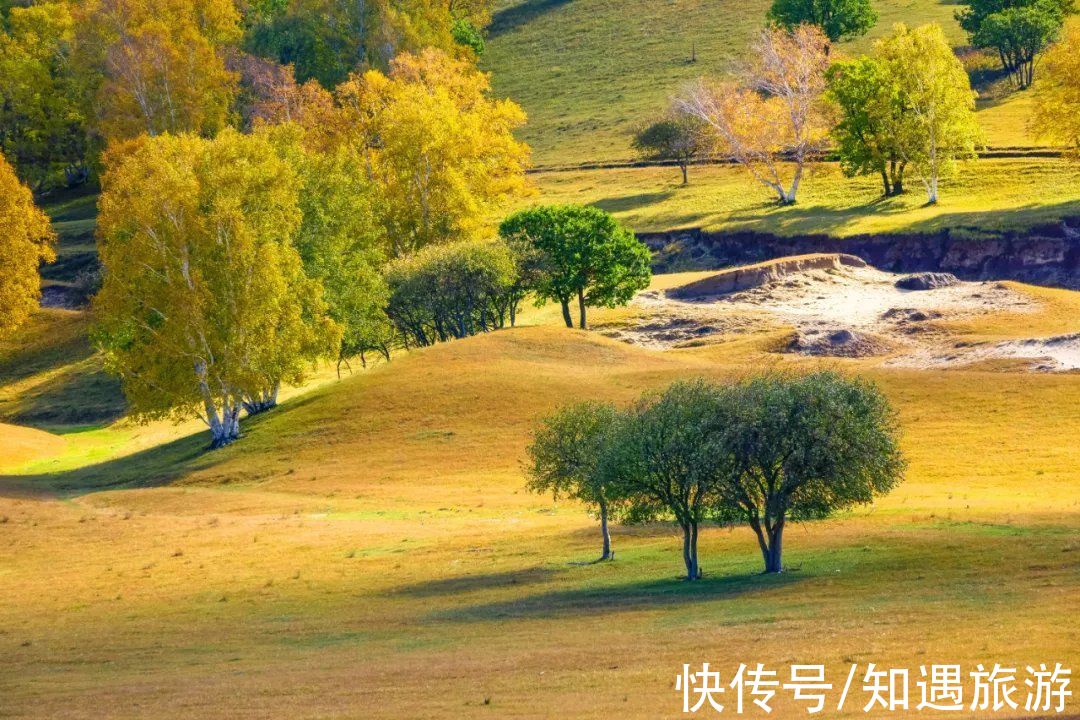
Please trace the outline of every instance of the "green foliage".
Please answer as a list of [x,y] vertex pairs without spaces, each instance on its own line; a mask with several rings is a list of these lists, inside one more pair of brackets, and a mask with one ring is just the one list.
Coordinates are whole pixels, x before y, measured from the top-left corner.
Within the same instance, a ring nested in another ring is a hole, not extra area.
[[625,304],[639,291],[647,287],[651,277],[649,251],[632,232],[620,225],[609,213],[594,207],[570,205],[541,206],[518,212],[504,220],[499,229],[503,238],[529,242],[541,255],[541,268],[533,289],[539,301],[548,300],[561,302],[566,327],[573,327],[569,306],[571,299],[577,296],[579,304],[579,327],[586,327],[586,306],[614,307]]
[[878,16],[869,0],[774,0],[768,12],[769,19],[784,27],[791,28],[803,23],[819,26],[832,43],[865,34],[877,22]]
[[468,19],[458,19],[454,21],[451,32],[454,39],[458,44],[469,48],[478,56],[483,55],[486,49],[485,42],[482,32]]
[[708,145],[705,135],[704,123],[694,116],[684,113],[674,113],[669,117],[664,117],[641,128],[635,133],[632,143],[633,147],[643,159],[657,161],[667,161],[676,163],[681,168],[684,184],[688,183],[688,167],[691,162],[707,153]]
[[367,3],[329,3],[316,0],[288,3],[275,1],[252,4],[248,14],[244,45],[249,52],[294,67],[297,81],[301,83],[313,78],[325,87],[330,88],[345,80],[350,72],[362,62],[365,56],[365,47],[360,39],[368,16]]
[[889,72],[889,67],[880,61],[865,57],[836,63],[828,71],[828,97],[840,110],[840,118],[832,131],[842,170],[848,176],[878,174],[882,178],[885,197],[903,193],[903,175],[906,164],[903,153],[905,138],[905,104],[898,79]]
[[[757,536],[767,572],[782,572],[782,541],[785,522],[825,518],[839,510],[866,503],[894,488],[901,480],[905,464],[899,449],[899,432],[894,413],[880,391],[868,382],[827,371],[794,377],[766,375],[724,386],[700,380],[677,382],[658,395],[647,395],[620,418],[570,409],[542,430],[557,472],[544,474],[544,489],[583,467],[589,488],[600,487],[622,521],[633,523],[673,518],[682,529],[684,562],[689,581],[701,576],[696,550],[699,525],[708,520],[749,524]],[[573,444],[568,449],[555,440],[575,441],[577,437],[566,428],[588,430],[588,442],[599,443],[599,462],[594,466],[577,458]],[[606,432],[590,424],[602,420],[611,424]]]
[[912,29],[898,23],[891,35],[875,44],[876,53],[887,69],[887,74],[896,81],[904,106],[900,148],[900,155],[918,174],[926,189],[929,204],[937,203],[940,177],[954,172],[956,159],[975,158],[975,147],[981,140],[981,132],[974,114],[976,93],[972,91],[967,73],[953,52],[941,28],[936,25],[925,25]]
[[998,53],[1003,69],[1009,72],[1018,86],[1022,88],[1031,84],[1037,56],[1057,39],[1067,15],[1074,12],[1074,0],[967,0],[965,9],[956,13],[957,19],[968,33],[974,47],[992,49]]
[[900,482],[905,465],[899,449],[899,429],[893,412],[881,391],[867,381],[826,371],[793,378],[769,375],[744,382],[722,392],[725,399],[724,432],[715,450],[721,467],[737,467],[737,472],[724,474],[718,484],[714,505],[716,519],[727,522],[748,521],[758,538],[767,572],[781,572],[782,533],[787,520],[821,519],[854,505],[870,503],[874,497],[887,493]]
[[466,241],[430,246],[414,254],[393,261],[385,271],[390,293],[386,313],[404,338],[406,345],[427,346],[437,342],[466,337],[504,327],[508,314],[507,298],[516,281],[514,261],[506,244],[498,240]]

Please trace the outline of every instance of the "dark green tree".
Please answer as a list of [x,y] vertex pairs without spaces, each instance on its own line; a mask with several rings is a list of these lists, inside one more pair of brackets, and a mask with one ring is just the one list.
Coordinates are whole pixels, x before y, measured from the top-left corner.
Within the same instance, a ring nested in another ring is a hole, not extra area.
[[724,455],[723,435],[728,425],[729,405],[724,402],[724,389],[701,380],[676,382],[659,395],[643,397],[605,439],[600,465],[609,496],[618,499],[617,516],[628,524],[674,519],[682,531],[684,562],[687,580],[694,581],[702,577],[698,557],[698,540],[700,525],[716,513],[719,485],[737,472],[733,454]]
[[791,28],[803,23],[817,25],[832,42],[853,38],[865,34],[877,21],[877,13],[873,8],[870,0],[774,0],[767,15],[770,20],[784,27]]
[[973,46],[997,52],[1003,68],[1009,73],[1017,87],[1026,88],[1032,83],[1037,56],[1058,38],[1067,16],[1075,12],[1074,0],[967,0],[965,9],[956,12],[956,16],[962,28],[968,32]]
[[651,278],[649,250],[629,230],[621,226],[609,213],[591,206],[562,205],[558,206],[541,206],[518,212],[504,220],[500,227],[502,238],[529,242],[542,256],[542,266],[533,289],[538,301],[551,300],[561,303],[563,317],[567,327],[573,327],[569,304],[576,295],[579,311],[579,328],[587,327],[586,306],[613,307],[626,304],[636,292],[647,287]]
[[580,501],[596,513],[600,521],[602,540],[601,561],[614,559],[609,530],[609,514],[612,502],[605,488],[605,474],[600,464],[606,436],[616,430],[620,415],[613,405],[589,402],[583,402],[563,408],[544,420],[536,431],[528,451],[531,461],[528,470],[530,476],[529,489],[538,493],[551,493],[556,497],[563,495]]
[[721,441],[712,449],[718,466],[729,467],[734,459],[735,473],[723,473],[714,496],[714,517],[725,522],[747,522],[756,534],[767,573],[782,572],[783,535],[787,522],[825,518],[839,510],[871,502],[875,497],[887,493],[901,481],[905,463],[899,448],[899,432],[895,414],[884,396],[872,383],[826,371],[798,377],[767,375],[738,384],[725,393],[724,432],[717,434]]
[[633,147],[643,159],[652,161],[673,162],[680,168],[684,185],[688,184],[688,167],[696,159],[704,155],[707,149],[707,142],[702,121],[694,116],[684,113],[664,117],[643,127],[635,133],[632,143]]
[[904,190],[903,182],[906,165],[903,154],[904,134],[912,132],[911,123],[906,123],[904,98],[896,79],[885,64],[865,56],[854,60],[836,63],[828,71],[828,95],[842,113],[832,132],[843,172],[848,176],[878,174],[882,179],[884,196],[900,195]]

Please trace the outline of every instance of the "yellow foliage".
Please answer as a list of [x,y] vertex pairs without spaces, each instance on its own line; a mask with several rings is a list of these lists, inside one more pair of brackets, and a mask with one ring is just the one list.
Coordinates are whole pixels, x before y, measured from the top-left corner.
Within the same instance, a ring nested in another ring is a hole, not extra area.
[[353,76],[336,89],[333,110],[318,102],[311,103],[322,112],[306,112],[302,120],[314,145],[345,144],[363,152],[381,198],[379,214],[389,244],[395,254],[404,254],[431,244],[479,237],[490,231],[495,209],[527,192],[525,173],[531,155],[528,146],[514,138],[513,131],[525,123],[525,113],[513,101],[491,99],[489,78],[467,61],[455,59],[438,50],[428,49],[416,54],[403,53],[393,60],[388,76],[376,70]]
[[81,32],[79,39],[80,60],[92,74],[103,73],[97,97],[99,131],[109,139],[129,138],[144,132],[151,135],[188,131],[211,134],[226,125],[236,92],[237,76],[225,68],[222,46],[240,40],[240,15],[231,0],[89,0],[80,7]]
[[19,327],[36,307],[40,296],[39,263],[55,260],[54,249],[55,235],[45,214],[35,206],[30,190],[19,181],[11,165],[0,154],[0,336],[8,334]]
[[1067,27],[1061,40],[1046,53],[1040,78],[1035,85],[1034,115],[1032,119],[1032,128],[1037,135],[1067,144],[1074,154],[1080,155],[1080,22],[1073,22]]

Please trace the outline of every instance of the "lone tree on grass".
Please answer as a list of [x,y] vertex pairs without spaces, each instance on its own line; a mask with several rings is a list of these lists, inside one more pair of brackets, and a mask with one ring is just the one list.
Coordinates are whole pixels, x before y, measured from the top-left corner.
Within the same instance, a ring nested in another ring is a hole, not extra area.
[[870,0],[774,0],[768,13],[768,18],[779,25],[789,29],[804,23],[818,26],[831,43],[864,35],[877,21],[877,13],[873,8]]
[[533,289],[538,301],[559,301],[567,328],[574,327],[569,304],[576,296],[579,313],[579,328],[587,328],[586,306],[614,307],[625,304],[639,291],[647,287],[651,278],[649,250],[629,230],[621,226],[609,213],[591,206],[557,205],[537,207],[519,212],[505,219],[500,227],[500,234],[508,241],[527,241],[543,256]]
[[774,192],[780,205],[794,204],[807,165],[816,159],[825,147],[828,128],[828,110],[823,100],[828,62],[828,40],[817,27],[803,24],[790,30],[774,27],[764,29],[751,47],[752,60],[742,72],[740,80],[719,82],[703,79],[690,86],[675,102],[678,110],[704,123],[718,151],[741,165],[759,182]]
[[956,17],[963,29],[967,31],[973,46],[997,52],[1004,70],[1008,72],[1016,87],[1023,89],[1031,85],[1038,56],[1058,38],[1067,16],[1075,11],[1074,0],[967,0],[965,9],[956,12]]
[[565,495],[582,502],[599,516],[602,538],[601,561],[614,559],[609,530],[609,516],[611,501],[606,490],[605,477],[600,463],[606,435],[616,428],[619,416],[613,405],[585,402],[565,407],[543,421],[537,430],[528,451],[532,462],[528,469],[530,477],[529,489],[537,493],[550,492],[555,496]]
[[788,521],[822,519],[834,513],[891,491],[901,480],[904,463],[898,445],[898,429],[893,412],[884,396],[870,383],[828,371],[799,377],[767,376],[749,380],[723,392],[726,402],[724,438],[716,450],[718,465],[737,468],[736,472],[725,475],[717,485],[716,518],[724,522],[747,522],[756,534],[767,574],[782,572],[783,532]]
[[688,167],[696,159],[705,154],[707,147],[703,121],[693,116],[679,113],[672,113],[641,128],[635,135],[632,143],[634,148],[644,160],[654,161],[673,162],[681,169],[683,186],[688,184]]

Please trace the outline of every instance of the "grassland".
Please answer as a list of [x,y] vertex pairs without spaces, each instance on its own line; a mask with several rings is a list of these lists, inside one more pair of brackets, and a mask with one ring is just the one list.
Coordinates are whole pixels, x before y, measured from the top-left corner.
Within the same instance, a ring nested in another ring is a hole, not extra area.
[[920,183],[909,177],[909,192],[900,198],[881,199],[880,181],[872,177],[844,178],[836,165],[822,165],[802,185],[796,206],[778,207],[768,191],[737,166],[703,166],[691,169],[689,186],[682,186],[678,168],[662,167],[553,171],[535,175],[541,202],[591,203],[609,211],[637,232],[656,232],[682,227],[700,227],[712,230],[752,230],[782,234],[825,233],[836,235],[893,232],[931,232],[943,228],[999,229],[1025,227],[1080,213],[1080,165],[1062,159],[983,159],[963,165],[954,178],[943,184],[940,203],[927,207]]
[[[189,428],[149,427],[140,440],[122,438],[125,426],[95,429],[99,448],[110,434],[116,445],[92,461],[72,462],[74,437],[57,463],[17,461],[0,480],[0,690],[6,716],[15,717],[518,717],[654,717],[678,714],[673,678],[683,662],[711,661],[728,670],[741,662],[825,662],[838,674],[852,662],[914,667],[929,662],[1080,662],[1080,630],[1067,620],[1078,611],[1080,504],[1077,494],[1079,376],[975,371],[885,371],[852,360],[842,366],[876,379],[900,410],[910,468],[906,483],[877,505],[829,521],[798,526],[789,536],[789,574],[757,576],[760,559],[748,530],[712,528],[703,535],[704,583],[679,582],[678,540],[668,525],[616,529],[616,563],[577,566],[597,553],[597,528],[578,506],[525,493],[520,462],[535,417],[572,398],[629,400],[641,391],[690,374],[723,377],[782,361],[765,351],[776,339],[766,334],[690,351],[652,352],[557,326],[549,308],[530,314],[528,326],[410,353],[372,371],[301,393],[252,425],[242,443],[207,455]],[[1002,315],[965,328],[971,338],[1060,332],[1080,306],[1075,292],[1030,290],[1047,305],[1016,329]]]
[[[632,158],[629,140],[635,124],[664,108],[667,98],[684,84],[700,76],[726,73],[743,55],[754,32],[762,26],[770,0],[665,0],[658,2],[615,0],[505,0],[495,14],[483,67],[492,73],[495,90],[520,102],[530,117],[523,136],[533,147],[540,167]],[[894,23],[940,23],[957,47],[967,42],[953,16],[957,4],[944,0],[878,0],[879,22],[865,37],[840,45],[838,52],[851,55],[868,51],[875,39],[888,32]],[[991,146],[1026,146],[1037,144],[1027,131],[1028,93],[1002,94],[1000,87],[986,88],[979,114]]]

